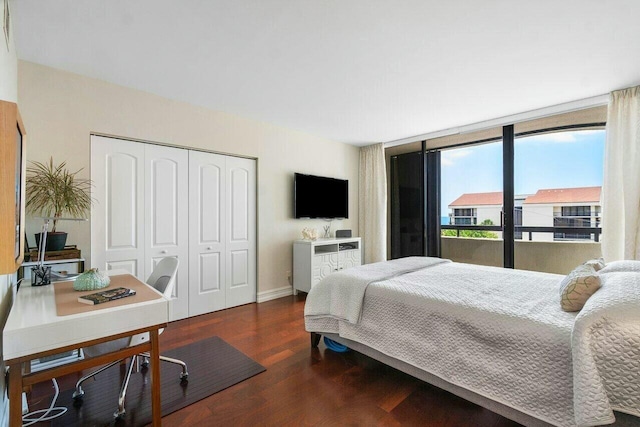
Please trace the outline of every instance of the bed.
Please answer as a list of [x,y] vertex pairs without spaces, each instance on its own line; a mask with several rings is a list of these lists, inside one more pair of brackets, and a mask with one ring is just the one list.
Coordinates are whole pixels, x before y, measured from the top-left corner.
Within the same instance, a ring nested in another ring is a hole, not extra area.
[[640,271],[618,271],[600,275],[602,286],[577,314],[560,310],[559,283],[564,276],[553,274],[463,264],[437,258],[411,257],[391,261],[360,266],[330,275],[310,289],[305,306],[305,326],[315,345],[323,335],[525,425],[585,426],[610,424],[623,425],[640,425],[640,276]]

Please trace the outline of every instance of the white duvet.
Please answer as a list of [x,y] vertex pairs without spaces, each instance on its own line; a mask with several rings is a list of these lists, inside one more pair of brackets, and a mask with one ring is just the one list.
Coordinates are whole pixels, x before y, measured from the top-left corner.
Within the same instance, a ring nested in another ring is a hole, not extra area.
[[[329,276],[311,289],[305,308],[305,324],[308,331],[334,333],[369,346],[389,356],[402,360],[452,383],[514,408],[554,425],[564,426],[608,424],[614,421],[612,409],[640,416],[640,274],[611,273],[602,276],[603,286],[588,302],[579,314],[562,312],[560,308],[558,290],[561,275],[448,263],[434,263],[412,272],[370,282],[364,291],[348,295],[331,291],[339,277]],[[333,306],[357,307],[360,315],[347,320],[343,313],[332,313],[331,296],[347,300]],[[363,267],[342,272],[359,276]]]

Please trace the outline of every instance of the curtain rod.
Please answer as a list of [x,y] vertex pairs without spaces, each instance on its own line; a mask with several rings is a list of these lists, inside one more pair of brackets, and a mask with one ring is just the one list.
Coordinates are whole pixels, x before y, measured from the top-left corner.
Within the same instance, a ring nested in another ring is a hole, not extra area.
[[600,106],[608,104],[609,94],[606,94],[555,105],[507,116],[462,126],[445,129],[405,138],[384,143],[384,148],[388,148],[407,144],[446,136],[469,133],[522,122],[580,110],[588,108]]

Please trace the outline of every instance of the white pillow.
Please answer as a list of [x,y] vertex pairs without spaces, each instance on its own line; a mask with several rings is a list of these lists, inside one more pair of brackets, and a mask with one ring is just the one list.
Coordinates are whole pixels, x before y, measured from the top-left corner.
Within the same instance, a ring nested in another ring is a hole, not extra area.
[[601,286],[600,278],[594,268],[589,265],[581,265],[577,267],[562,280],[560,284],[560,302],[562,310],[569,312],[580,311],[583,307],[590,296],[594,294]]
[[619,261],[613,261],[607,264],[599,273],[602,274],[617,272],[640,272],[640,261],[636,260],[621,260]]

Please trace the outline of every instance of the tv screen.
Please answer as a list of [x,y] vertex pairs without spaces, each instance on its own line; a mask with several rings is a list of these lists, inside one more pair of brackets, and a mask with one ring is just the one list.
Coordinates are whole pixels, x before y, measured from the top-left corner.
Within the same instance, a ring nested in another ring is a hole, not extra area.
[[325,218],[329,219],[340,218],[348,218],[348,180],[345,180],[295,173],[294,182],[294,214],[295,218]]

